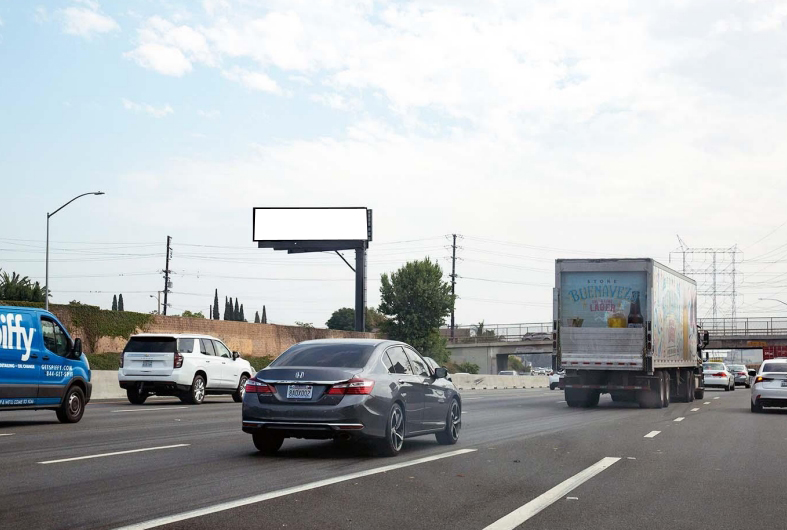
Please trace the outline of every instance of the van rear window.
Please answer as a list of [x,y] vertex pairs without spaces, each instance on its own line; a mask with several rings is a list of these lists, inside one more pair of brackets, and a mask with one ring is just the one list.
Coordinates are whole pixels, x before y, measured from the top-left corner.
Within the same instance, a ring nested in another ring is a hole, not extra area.
[[148,353],[175,353],[176,349],[176,339],[173,337],[134,337],[129,340],[123,352]]

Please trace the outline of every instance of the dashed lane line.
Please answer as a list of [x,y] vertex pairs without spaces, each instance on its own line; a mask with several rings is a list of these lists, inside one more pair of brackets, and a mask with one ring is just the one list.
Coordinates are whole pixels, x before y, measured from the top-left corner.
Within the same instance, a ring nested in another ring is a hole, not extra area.
[[675,422],[680,422],[684,420],[686,418],[684,417],[679,417],[672,420]]
[[15,433],[0,433],[0,437],[11,436],[15,435]]
[[706,405],[711,404],[711,402],[705,402],[702,404]]
[[69,458],[45,461],[38,462],[38,464],[52,464],[76,461],[120,455],[143,452],[191,446],[188,444],[176,444],[174,445],[162,446],[138,449],[105,453]]
[[513,530],[558,500],[562,498],[579,486],[619,461],[618,457],[605,457],[596,463],[561,483],[512,512],[488,526],[483,530]]
[[349,474],[334,477],[293,487],[222,503],[170,516],[163,517],[142,522],[124,527],[117,530],[142,530],[204,516],[277,498],[364,477],[451,457],[474,452],[477,449],[462,449],[389,465]]
[[645,438],[653,438],[659,434],[660,434],[661,431],[652,431],[650,432],[643,437]]
[[691,412],[695,412],[701,410],[698,408],[695,408],[691,409]]

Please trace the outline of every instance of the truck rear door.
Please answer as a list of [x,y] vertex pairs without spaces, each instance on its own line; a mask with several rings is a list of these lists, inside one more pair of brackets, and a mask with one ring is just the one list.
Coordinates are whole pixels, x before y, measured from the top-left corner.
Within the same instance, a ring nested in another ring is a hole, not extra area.
[[131,337],[123,352],[124,358],[123,363],[125,374],[129,376],[144,376],[165,377],[171,375],[174,367],[174,357],[177,350],[177,342],[175,337]]

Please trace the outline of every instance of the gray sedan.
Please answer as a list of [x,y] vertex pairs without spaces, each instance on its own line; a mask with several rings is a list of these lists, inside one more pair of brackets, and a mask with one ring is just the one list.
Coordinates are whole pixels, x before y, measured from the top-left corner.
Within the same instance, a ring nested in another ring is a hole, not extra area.
[[461,397],[443,368],[432,368],[415,349],[402,342],[371,339],[328,339],[302,342],[289,348],[267,367],[247,382],[242,410],[243,431],[252,435],[255,446],[261,452],[271,454],[279,449],[286,438],[353,440],[370,439],[377,445],[379,452],[387,456],[398,455],[406,438],[434,433],[439,443],[449,445],[457,443],[461,425]]

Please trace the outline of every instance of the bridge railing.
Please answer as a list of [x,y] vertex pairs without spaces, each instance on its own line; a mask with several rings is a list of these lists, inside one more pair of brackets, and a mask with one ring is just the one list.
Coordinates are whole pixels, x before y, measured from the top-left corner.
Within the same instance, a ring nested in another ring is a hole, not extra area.
[[448,338],[450,344],[501,342],[516,342],[532,340],[551,340],[552,322],[538,323],[494,324],[456,326],[454,330],[454,337],[450,338],[450,328],[442,328],[439,333]]
[[702,319],[698,322],[702,325],[702,329],[708,331],[711,336],[774,335],[787,335],[787,317],[767,317],[765,318],[738,318],[734,319],[730,318]]

